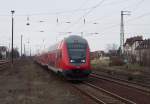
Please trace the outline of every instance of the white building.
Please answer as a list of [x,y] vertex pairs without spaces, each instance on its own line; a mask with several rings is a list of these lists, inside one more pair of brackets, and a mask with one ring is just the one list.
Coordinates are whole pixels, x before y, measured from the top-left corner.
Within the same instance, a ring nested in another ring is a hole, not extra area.
[[135,37],[127,38],[125,43],[124,46],[124,53],[125,55],[128,60],[128,61],[132,62],[132,61],[136,60],[136,55],[137,57],[136,53],[137,55],[136,49],[143,40],[143,37],[141,36],[137,36]]
[[137,62],[138,62],[143,65],[150,66],[150,39],[145,39],[147,40],[143,40],[136,49],[136,56],[137,54],[136,58]]

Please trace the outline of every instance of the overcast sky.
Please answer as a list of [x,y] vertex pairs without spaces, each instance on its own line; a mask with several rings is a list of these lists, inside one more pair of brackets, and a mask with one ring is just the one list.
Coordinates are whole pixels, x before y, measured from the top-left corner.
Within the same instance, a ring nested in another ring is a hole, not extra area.
[[[0,0],[0,45],[5,45],[9,47],[9,45],[11,42],[11,10],[15,10],[14,19],[14,45],[20,49],[20,41],[21,33],[23,36],[23,41],[26,46],[26,51],[29,52],[29,45],[31,46],[33,53],[36,53],[39,48],[40,52],[44,47],[48,47],[59,41],[65,37],[69,35],[81,35],[81,32],[83,32],[83,37],[87,39],[90,45],[91,51],[98,50],[106,50],[108,44],[116,43],[119,47],[120,39],[120,15],[121,10],[127,11],[131,11],[131,16],[126,15],[124,16],[125,28],[125,38],[131,37],[139,35],[142,35],[144,39],[150,38],[150,0]],[[29,21],[30,25],[26,25]],[[70,31],[72,33],[66,33]],[[98,34],[92,34],[94,33],[100,33]],[[85,24],[84,22],[85,19]]]

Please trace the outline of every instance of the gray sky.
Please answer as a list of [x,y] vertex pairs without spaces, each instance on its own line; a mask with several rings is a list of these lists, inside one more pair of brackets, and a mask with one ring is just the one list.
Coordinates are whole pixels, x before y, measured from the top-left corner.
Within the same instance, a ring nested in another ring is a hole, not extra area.
[[[9,46],[11,39],[11,14],[10,12],[12,9],[15,10],[14,19],[15,17],[14,32],[14,45],[20,49],[20,39],[21,33],[23,36],[23,41],[26,45],[27,52],[29,48],[28,40],[34,54],[38,49],[42,50],[44,47],[48,47],[64,38],[69,35],[67,32],[72,32],[71,35],[80,35],[82,31],[84,37],[88,40],[91,50],[91,51],[98,50],[106,50],[107,45],[114,43],[119,45],[120,41],[120,10],[126,10],[131,11],[131,16],[124,16],[125,28],[125,38],[134,36],[141,35],[145,38],[150,38],[150,9],[149,4],[150,6],[150,0],[0,0],[0,45],[5,45]],[[28,27],[26,24],[28,22],[31,24]],[[96,35],[91,33],[100,33]],[[27,19],[29,16],[29,22]],[[56,22],[58,17],[58,23]],[[39,22],[43,20],[45,22]],[[65,23],[69,21],[71,23]],[[39,32],[43,30],[45,32]],[[84,22],[84,17],[85,19],[85,25]]]

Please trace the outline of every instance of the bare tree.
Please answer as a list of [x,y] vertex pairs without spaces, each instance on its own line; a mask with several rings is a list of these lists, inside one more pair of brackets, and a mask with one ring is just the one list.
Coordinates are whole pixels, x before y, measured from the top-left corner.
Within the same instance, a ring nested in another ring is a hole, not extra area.
[[107,44],[106,48],[108,50],[106,51],[113,50],[118,50],[118,45],[114,43],[112,44]]

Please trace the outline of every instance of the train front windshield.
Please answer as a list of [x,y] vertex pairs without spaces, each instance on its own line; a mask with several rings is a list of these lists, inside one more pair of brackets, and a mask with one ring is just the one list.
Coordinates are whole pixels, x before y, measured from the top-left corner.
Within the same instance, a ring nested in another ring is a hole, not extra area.
[[85,63],[86,61],[86,49],[87,45],[82,43],[69,43],[68,46],[68,51],[70,62],[71,63]]

